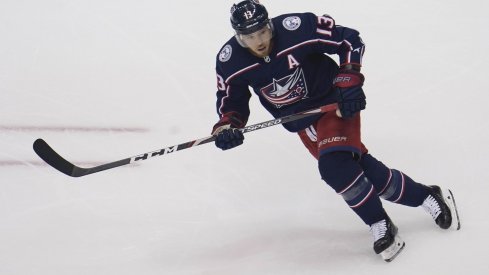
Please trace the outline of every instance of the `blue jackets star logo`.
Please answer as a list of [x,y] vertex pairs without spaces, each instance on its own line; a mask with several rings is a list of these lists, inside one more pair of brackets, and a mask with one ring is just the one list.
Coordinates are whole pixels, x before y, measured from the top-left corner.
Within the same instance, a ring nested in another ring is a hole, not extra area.
[[297,68],[293,74],[278,80],[274,79],[272,83],[264,87],[260,90],[262,94],[268,101],[276,106],[276,108],[280,108],[285,105],[289,105],[294,103],[306,97],[308,92],[303,72],[301,68]]

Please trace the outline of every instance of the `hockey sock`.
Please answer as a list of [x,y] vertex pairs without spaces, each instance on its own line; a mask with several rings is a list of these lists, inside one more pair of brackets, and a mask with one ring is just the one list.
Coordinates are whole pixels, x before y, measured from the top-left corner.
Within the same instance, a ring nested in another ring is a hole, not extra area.
[[387,215],[378,196],[374,187],[364,173],[358,162],[354,160],[351,152],[333,152],[322,155],[319,159],[319,168],[322,179],[336,191],[347,203],[350,207],[367,225],[371,225],[381,220],[385,219]]
[[422,184],[416,182],[400,171],[394,169],[390,169],[382,163],[369,154],[364,154],[359,162],[367,177],[372,183],[377,191],[378,195],[387,200],[396,203],[408,206],[415,207],[420,206],[429,193],[429,188]]

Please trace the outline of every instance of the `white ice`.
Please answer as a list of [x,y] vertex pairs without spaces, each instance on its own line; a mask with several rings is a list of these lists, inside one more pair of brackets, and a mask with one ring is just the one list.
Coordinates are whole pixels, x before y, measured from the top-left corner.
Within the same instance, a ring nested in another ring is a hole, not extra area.
[[[228,14],[232,1],[80,0],[0,0],[0,275],[202,274],[489,274],[487,256],[489,221],[488,183],[489,142],[488,125],[489,2],[481,0],[343,1],[264,1],[272,15],[309,11],[333,16],[338,24],[358,28],[367,46],[364,61],[368,107],[363,116],[363,137],[372,154],[390,166],[402,170],[419,182],[450,187],[456,196],[462,221],[461,231],[442,231],[423,210],[385,203],[385,207],[399,228],[407,247],[393,263],[386,264],[372,250],[372,238],[367,228],[320,177],[315,162],[296,136],[278,126],[250,133],[241,147],[224,152],[209,144],[143,162],[139,165],[114,169],[80,178],[70,178],[43,164],[32,150],[32,142],[41,136],[66,158],[78,164],[92,165],[116,160],[206,136],[216,120],[214,58],[221,45],[232,35]],[[252,99],[250,124],[272,118],[261,108],[255,95]],[[118,128],[146,130],[120,132]]]

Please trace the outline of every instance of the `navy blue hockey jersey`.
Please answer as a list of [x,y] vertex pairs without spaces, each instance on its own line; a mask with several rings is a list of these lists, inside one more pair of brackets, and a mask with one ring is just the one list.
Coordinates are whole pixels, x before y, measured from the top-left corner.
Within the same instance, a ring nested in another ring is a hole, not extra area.
[[[250,87],[259,98],[262,105],[276,118],[336,102],[335,94],[331,88],[333,80],[338,71],[338,64],[327,55],[337,54],[341,64],[351,63],[360,64],[364,50],[364,45],[356,30],[337,25],[332,18],[326,15],[318,16],[312,13],[296,13],[281,15],[272,19],[274,28],[273,44],[269,58],[260,58],[254,55],[247,49],[240,46],[235,37],[228,40],[219,52],[216,58],[217,88],[217,100],[216,105],[219,116],[229,112],[237,112],[245,122],[250,115],[249,100],[251,96]],[[292,122],[282,125],[289,131],[296,132],[307,127],[321,115]]]

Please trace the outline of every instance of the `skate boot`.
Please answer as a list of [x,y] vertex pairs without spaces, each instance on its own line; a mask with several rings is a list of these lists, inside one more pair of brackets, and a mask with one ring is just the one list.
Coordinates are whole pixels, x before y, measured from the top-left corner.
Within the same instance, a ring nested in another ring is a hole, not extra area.
[[405,245],[404,241],[398,236],[398,229],[392,222],[389,217],[385,219],[371,225],[371,229],[370,230],[373,235],[374,239],[374,243],[373,248],[376,254],[380,254],[383,259],[388,262],[392,261],[397,255],[401,252]]
[[430,186],[431,189],[430,194],[423,202],[422,206],[433,218],[438,226],[443,229],[447,229],[451,228],[456,230],[460,230],[460,222],[455,200],[452,193],[449,189],[443,190],[438,186]]

